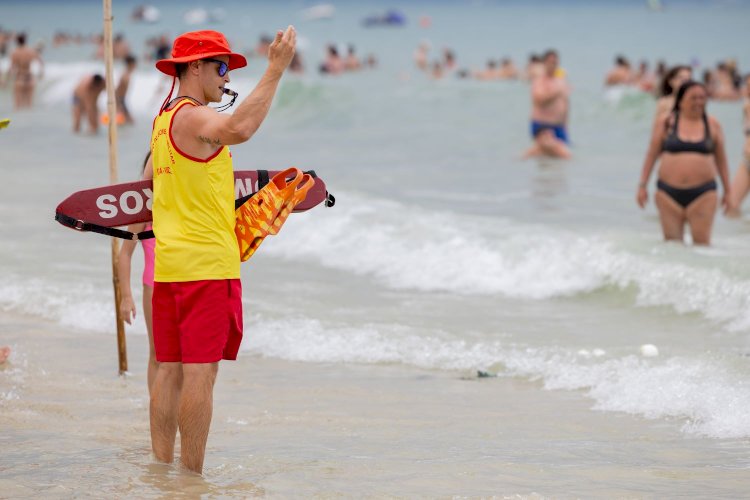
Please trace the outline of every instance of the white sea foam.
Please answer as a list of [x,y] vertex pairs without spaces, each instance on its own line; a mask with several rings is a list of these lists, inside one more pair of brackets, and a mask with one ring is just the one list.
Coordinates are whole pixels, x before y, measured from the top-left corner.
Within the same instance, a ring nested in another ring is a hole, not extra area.
[[746,410],[750,405],[750,388],[744,375],[747,369],[742,360],[679,357],[644,359],[634,355],[611,356],[582,356],[575,351],[559,348],[536,348],[492,342],[470,342],[451,338],[446,332],[438,332],[430,336],[421,335],[406,326],[373,323],[361,328],[326,325],[317,320],[302,318],[271,320],[254,315],[249,319],[248,331],[252,332],[243,344],[243,350],[261,355],[297,361],[322,362],[401,363],[427,369],[462,370],[491,369],[501,375],[542,381],[547,390],[580,390],[593,399],[597,410],[624,412],[651,419],[664,418],[678,418],[684,432],[720,438],[750,437],[750,417]]
[[[114,324],[114,307],[111,288],[108,290],[97,287],[89,283],[71,280],[64,285],[38,279],[25,279],[9,273],[0,285],[0,309],[13,311],[40,317],[77,330],[100,331],[110,331]],[[140,317],[131,328],[134,333],[146,334]],[[140,296],[134,289],[134,300],[139,304]]]
[[699,313],[733,331],[750,329],[750,280],[730,275],[697,258],[689,262],[645,249],[640,251],[626,250],[616,242],[603,237],[497,219],[486,219],[440,212],[429,212],[397,203],[365,199],[339,192],[339,204],[333,209],[319,209],[306,220],[291,218],[281,236],[266,243],[264,251],[283,258],[312,260],[326,267],[372,277],[385,286],[396,289],[467,294],[497,294],[514,298],[535,300],[574,296],[606,288],[637,291],[636,306],[669,306],[679,313]]

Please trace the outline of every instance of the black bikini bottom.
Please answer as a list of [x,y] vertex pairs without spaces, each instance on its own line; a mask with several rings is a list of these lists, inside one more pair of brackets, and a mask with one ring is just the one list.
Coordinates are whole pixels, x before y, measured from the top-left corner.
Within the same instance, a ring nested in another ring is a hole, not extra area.
[[715,180],[710,181],[704,184],[691,188],[683,189],[675,188],[660,180],[657,180],[657,188],[663,191],[679,204],[683,207],[686,207],[701,195],[709,191],[717,189],[717,184]]

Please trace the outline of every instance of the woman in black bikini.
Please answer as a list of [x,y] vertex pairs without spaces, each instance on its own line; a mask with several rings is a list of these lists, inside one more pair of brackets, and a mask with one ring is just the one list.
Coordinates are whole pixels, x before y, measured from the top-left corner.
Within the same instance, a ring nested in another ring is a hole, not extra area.
[[724,145],[724,137],[719,121],[706,114],[707,91],[703,85],[694,81],[688,81],[679,88],[672,113],[657,119],[643,166],[637,196],[638,205],[643,208],[648,200],[647,183],[657,159],[661,159],[658,176],[657,191],[654,198],[658,209],[665,240],[683,240],[685,222],[689,225],[694,243],[705,245],[710,243],[711,230],[717,207],[718,197],[716,179],[717,171],[724,188],[721,204],[727,210],[729,197],[728,168]]

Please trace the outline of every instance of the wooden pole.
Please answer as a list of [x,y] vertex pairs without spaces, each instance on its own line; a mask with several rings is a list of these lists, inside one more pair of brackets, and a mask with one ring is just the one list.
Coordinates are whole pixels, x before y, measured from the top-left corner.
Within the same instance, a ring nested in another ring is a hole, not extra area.
[[[106,72],[105,79],[106,83],[107,99],[109,155],[110,184],[116,184],[118,180],[117,155],[117,141],[115,89],[113,73],[113,65],[112,14],[111,0],[103,0],[104,22],[104,52]],[[120,288],[117,270],[117,263],[119,252],[119,244],[117,238],[112,237],[111,254],[117,339],[119,367],[120,376],[127,371],[127,355],[124,323],[119,313],[119,304],[121,299]]]

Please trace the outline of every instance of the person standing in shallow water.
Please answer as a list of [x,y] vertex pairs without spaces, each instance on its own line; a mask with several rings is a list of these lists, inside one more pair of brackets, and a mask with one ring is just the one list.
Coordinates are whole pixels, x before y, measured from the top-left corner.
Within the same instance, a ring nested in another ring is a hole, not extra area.
[[538,70],[538,74],[532,74],[531,88],[532,108],[530,129],[534,144],[523,156],[529,157],[542,155],[561,158],[570,158],[571,154],[568,145],[567,121],[569,104],[570,88],[565,79],[559,76],[559,57],[556,51],[548,50],[542,58],[543,66]]
[[731,190],[731,199],[729,215],[733,217],[739,216],[741,205],[748,192],[750,192],[750,74],[747,74],[744,79],[744,85],[742,92],[744,98],[743,103],[743,127],[744,141],[742,157],[742,161],[732,181]]
[[221,101],[232,70],[246,66],[246,57],[232,52],[224,34],[210,30],[185,33],[174,40],[171,58],[157,61],[156,68],[179,81],[179,96],[170,102],[171,91],[155,120],[151,140],[153,171],[153,229],[156,236],[154,289],[152,306],[154,347],[158,366],[150,398],[150,425],[153,451],[157,460],[173,463],[176,434],[180,430],[182,465],[193,472],[202,472],[213,407],[213,391],[220,359],[235,360],[243,335],[239,250],[235,234],[234,183],[232,160],[228,145],[244,143],[256,132],[267,115],[280,80],[295,54],[296,32],[290,25],[285,31],[278,31],[268,50],[268,65],[256,87],[231,115],[222,115],[205,104]]
[[42,59],[38,52],[30,47],[26,46],[26,35],[23,33],[19,33],[16,38],[17,47],[11,54],[10,59],[11,63],[8,72],[8,76],[12,75],[14,79],[13,87],[14,103],[14,108],[17,110],[31,107],[33,102],[33,98],[36,81],[31,69],[33,61],[36,61],[42,64]]
[[118,115],[122,115],[124,124],[133,124],[133,119],[126,104],[126,98],[129,88],[132,75],[138,62],[134,56],[129,54],[124,58],[125,66],[125,70],[119,81],[115,90],[115,96]]
[[[155,355],[153,337],[153,323],[152,304],[154,281],[154,255],[155,241],[152,237],[141,241],[144,254],[144,266],[142,278],[143,317],[146,325],[149,344],[149,355],[147,371],[147,385],[150,396],[158,366]],[[119,306],[119,312],[121,319],[130,325],[135,318],[137,310],[133,299],[130,281],[131,273],[132,255],[138,243],[136,240],[126,240],[121,246],[117,262],[117,270],[121,293],[121,300]],[[153,167],[150,150],[143,164],[141,180],[151,180],[153,176]],[[127,230],[135,234],[151,229],[151,224],[143,223],[129,225]]]
[[718,199],[716,178],[717,172],[724,188],[721,204],[725,210],[729,210],[730,190],[723,132],[717,119],[706,114],[707,90],[701,83],[689,81],[681,86],[677,92],[672,113],[657,119],[643,165],[636,197],[639,207],[644,208],[648,199],[647,184],[652,170],[657,160],[661,160],[655,197],[665,240],[683,241],[685,223],[690,227],[693,243],[701,245],[709,245]]
[[106,89],[105,78],[98,74],[84,77],[77,85],[74,90],[72,98],[72,107],[73,129],[75,133],[81,132],[81,121],[85,115],[89,124],[89,132],[92,134],[97,134],[99,129],[99,118],[98,97]]

